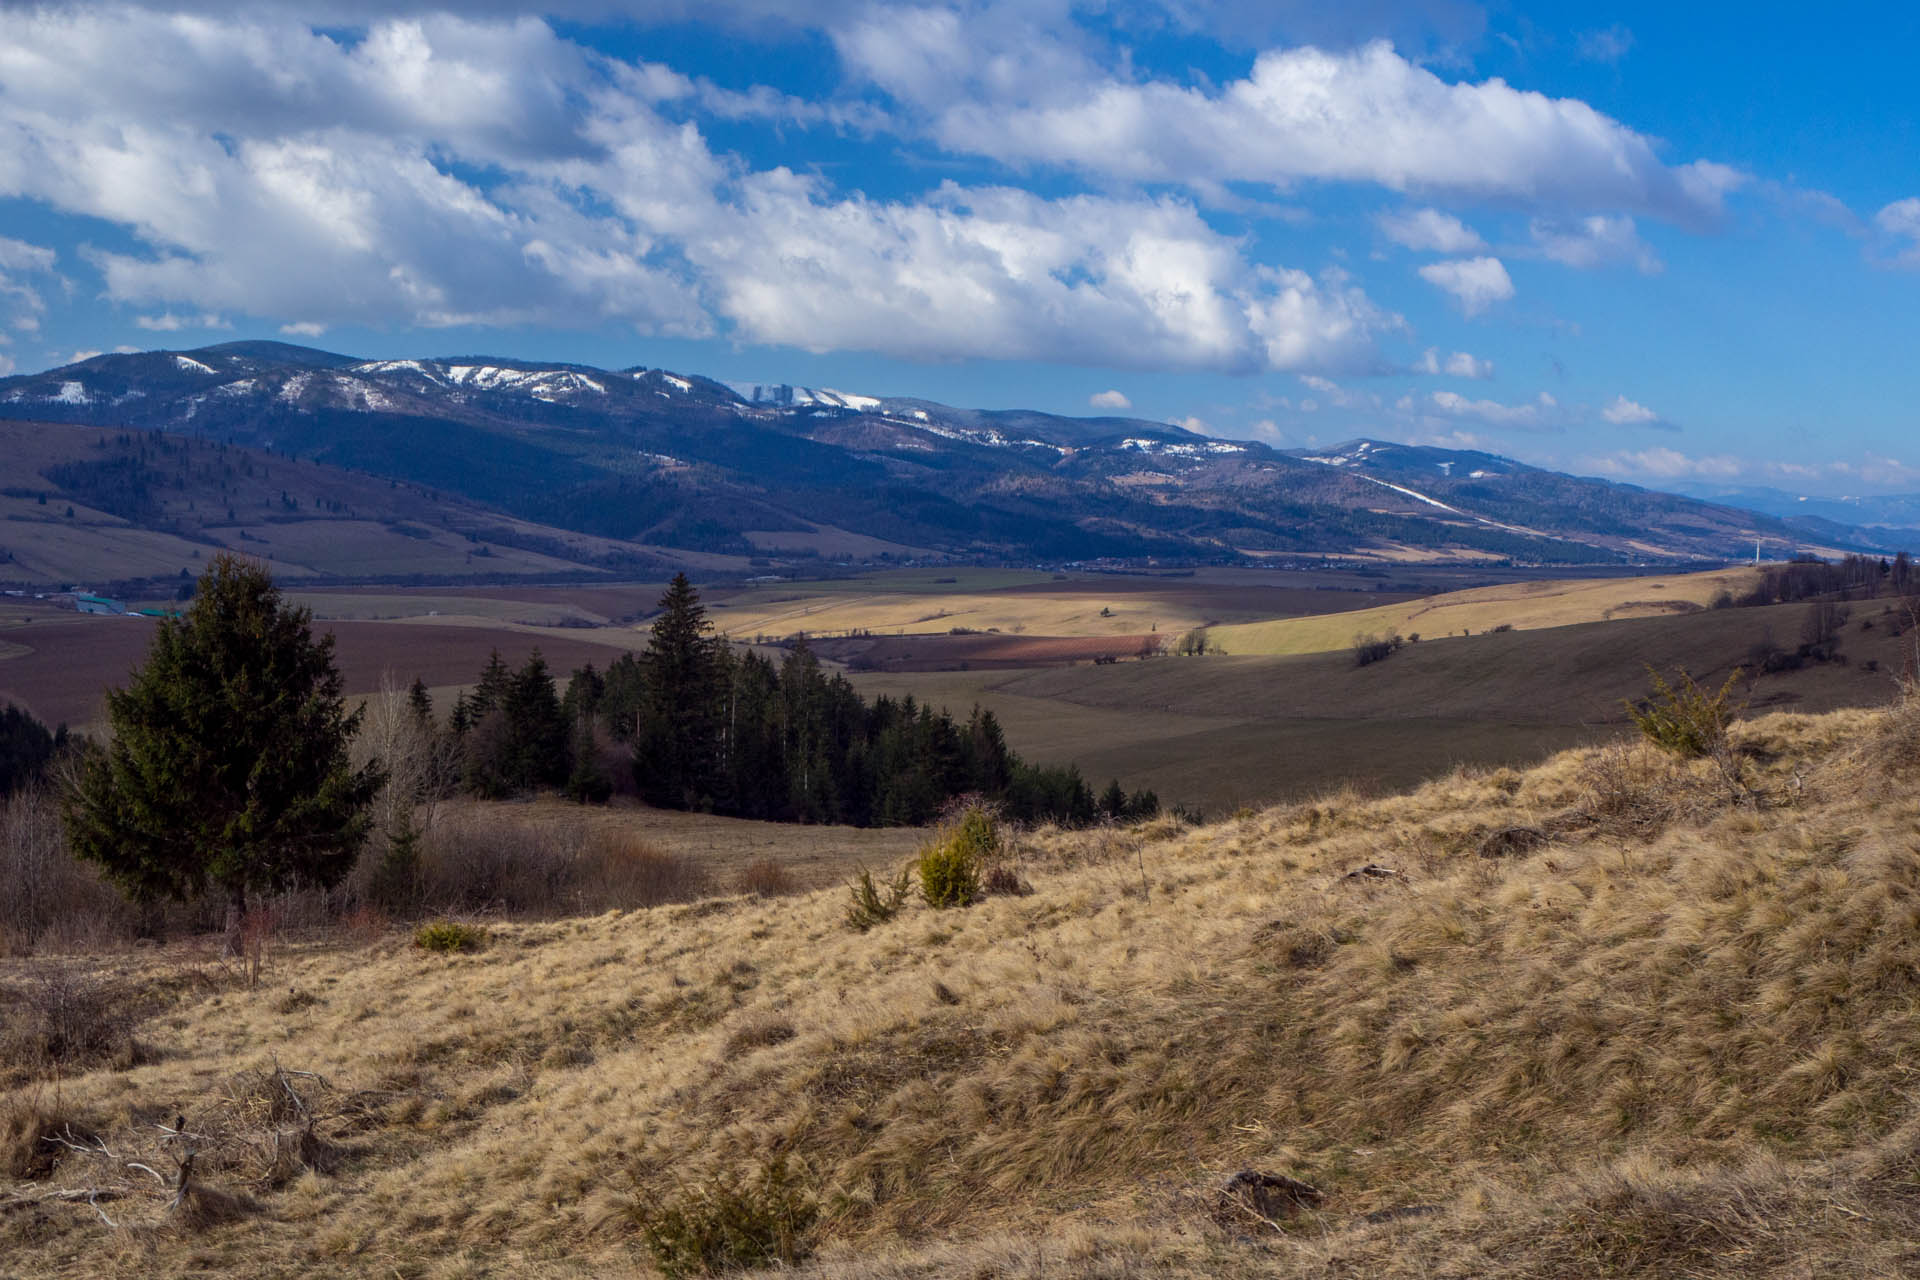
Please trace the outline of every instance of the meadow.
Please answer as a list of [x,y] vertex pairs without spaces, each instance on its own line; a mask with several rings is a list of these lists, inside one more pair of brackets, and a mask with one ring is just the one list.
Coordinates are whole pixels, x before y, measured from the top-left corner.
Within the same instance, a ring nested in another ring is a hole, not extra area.
[[[1920,857],[1912,847],[1920,707],[1771,716],[1736,726],[1724,761],[1678,761],[1645,745],[1578,749],[1528,770],[1465,768],[1400,795],[1329,794],[1194,828],[1176,822],[1018,835],[1005,853],[1016,890],[955,911],[916,905],[862,933],[845,926],[845,890],[740,896],[575,918],[488,921],[468,951],[435,955],[378,926],[305,941],[275,937],[238,963],[197,942],[98,955],[0,961],[10,1028],[51,1006],[134,1011],[55,1057],[17,1057],[0,1099],[0,1274],[66,1277],[232,1270],[259,1276],[651,1275],[647,1224],[665,1207],[786,1187],[802,1276],[910,1277],[1755,1276],[1908,1275],[1920,1260],[1910,1050],[1919,1031]],[[1259,1202],[1229,1191],[1241,1169],[1294,1189]],[[190,1182],[174,1176],[187,1145],[197,1152]]]

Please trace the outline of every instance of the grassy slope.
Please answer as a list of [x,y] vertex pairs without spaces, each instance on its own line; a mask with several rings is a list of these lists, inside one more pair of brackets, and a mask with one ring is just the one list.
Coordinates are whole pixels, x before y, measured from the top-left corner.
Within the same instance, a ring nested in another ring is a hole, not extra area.
[[[1920,1026],[1920,854],[1912,844],[1920,717],[1850,712],[1819,718],[1774,716],[1740,733],[1758,805],[1730,805],[1712,768],[1683,769],[1644,753],[1572,753],[1531,772],[1468,772],[1376,802],[1340,796],[1199,830],[1156,827],[1034,838],[1022,852],[1037,893],[940,916],[921,908],[864,936],[841,928],[839,893],[502,927],[478,956],[430,958],[395,940],[277,952],[258,991],[182,954],[109,962],[165,1006],[141,1030],[157,1061],[6,1094],[0,1105],[75,1118],[127,1152],[153,1147],[136,1122],[183,1110],[190,1126],[225,1137],[202,1164],[208,1182],[252,1197],[227,1225],[106,1231],[83,1203],[0,1210],[0,1273],[74,1276],[202,1269],[259,1275],[605,1275],[644,1269],[621,1205],[671,1195],[687,1178],[788,1152],[828,1194],[822,1274],[884,1276],[1896,1275],[1916,1262],[1920,1128],[1912,1113],[1910,1057]],[[315,1171],[261,1183],[259,1074],[270,1059],[326,1077],[300,1083],[319,1116]],[[1287,1233],[1219,1227],[1206,1212],[1214,1187],[1242,1166],[1308,1178],[1329,1198]],[[1492,860],[1476,852],[1488,832],[1519,823],[1552,833],[1532,852]],[[0,1197],[38,1195],[105,1176],[74,1155],[43,1182],[0,1184]],[[115,1207],[123,1223],[154,1220],[164,1198],[143,1192]],[[1360,863],[1387,863],[1405,880],[1343,879]],[[1417,1203],[1438,1212],[1380,1222],[1366,1216]]]
[[1706,606],[1722,588],[1737,594],[1754,580],[1752,570],[1735,569],[1662,577],[1530,582],[1469,589],[1348,614],[1248,623],[1219,627],[1213,637],[1230,654],[1286,655],[1348,649],[1358,633],[1421,635],[1427,638],[1450,636],[1463,630],[1478,634],[1504,624],[1523,630],[1681,611],[1691,606]]

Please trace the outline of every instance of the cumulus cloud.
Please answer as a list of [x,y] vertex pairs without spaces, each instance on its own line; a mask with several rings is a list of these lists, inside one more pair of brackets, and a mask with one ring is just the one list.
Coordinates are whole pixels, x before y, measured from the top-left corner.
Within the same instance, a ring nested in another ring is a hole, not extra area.
[[1515,294],[1513,283],[1502,262],[1496,257],[1484,256],[1468,259],[1457,259],[1427,264],[1419,269],[1420,276],[1431,284],[1454,296],[1465,315],[1471,317],[1482,313],[1495,304],[1511,299]]
[[1656,274],[1665,268],[1657,254],[1639,237],[1635,220],[1627,216],[1594,215],[1570,221],[1532,220],[1529,228],[1534,254],[1581,270],[1613,265],[1631,265],[1644,274]]
[[1629,399],[1623,395],[1616,395],[1615,399],[1602,409],[1601,414],[1604,420],[1614,425],[1629,426],[1648,426],[1665,425],[1657,413],[1643,405]]
[[[1012,188],[945,185],[925,196],[879,201],[782,168],[756,172],[712,149],[698,128],[669,110],[699,99],[704,88],[667,68],[593,54],[538,20],[474,21],[439,14],[373,21],[358,40],[339,40],[272,10],[219,22],[141,11],[15,10],[0,55],[0,192],[126,227],[143,248],[90,250],[110,300],[151,308],[155,326],[201,314],[270,316],[301,337],[348,325],[627,325],[642,333],[871,351],[914,358],[1023,358],[1112,366],[1244,371],[1376,367],[1375,337],[1403,326],[1344,275],[1257,264],[1180,198],[1108,195],[1046,198]],[[936,35],[945,19],[931,9],[920,20]],[[1017,74],[1045,74],[1051,53]]]
[[1384,235],[1394,243],[1413,250],[1452,254],[1468,253],[1485,248],[1485,242],[1478,233],[1453,216],[1431,208],[1425,208],[1395,213],[1383,213],[1376,218],[1376,223]]
[[1488,379],[1494,375],[1493,361],[1480,358],[1462,350],[1443,357],[1437,348],[1428,348],[1411,367],[1411,371],[1431,375],[1443,375],[1472,379]]
[[1516,404],[1508,404],[1488,399],[1472,399],[1450,391],[1434,391],[1428,396],[1426,403],[1432,410],[1450,417],[1474,420],[1490,426],[1508,429],[1556,429],[1559,424],[1550,418],[1559,407],[1558,401],[1550,393],[1540,392],[1533,401]]
[[1649,139],[1582,102],[1517,89],[1497,78],[1478,83],[1450,82],[1379,41],[1345,52],[1303,46],[1262,52],[1247,77],[1217,87],[1115,78],[1082,49],[1037,24],[964,25],[959,10],[941,7],[898,9],[874,7],[834,33],[843,63],[922,117],[932,139],[951,150],[1017,163],[1054,165],[1126,181],[1216,185],[1247,181],[1285,188],[1301,181],[1372,183],[1394,190],[1518,201],[1533,208],[1596,207],[1630,210],[1694,226],[1718,220],[1724,195],[1745,176],[1712,161],[1667,166]]
[[1111,389],[1095,393],[1089,397],[1089,405],[1095,409],[1122,411],[1132,409],[1132,402],[1123,392]]

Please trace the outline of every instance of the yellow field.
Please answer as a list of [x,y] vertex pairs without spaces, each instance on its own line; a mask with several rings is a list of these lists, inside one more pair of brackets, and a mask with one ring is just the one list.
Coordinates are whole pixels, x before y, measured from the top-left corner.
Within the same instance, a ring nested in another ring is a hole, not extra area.
[[567,603],[453,595],[352,593],[334,593],[293,590],[285,594],[292,604],[311,609],[316,620],[396,620],[434,616],[483,622],[490,626],[502,622],[517,622],[538,626],[554,626],[570,619],[604,626],[609,619],[589,609]]
[[[10,1276],[591,1277],[651,1274],[637,1220],[718,1177],[739,1186],[779,1155],[819,1209],[800,1276],[903,1280],[1263,1277],[1862,1277],[1912,1274],[1920,1223],[1913,1045],[1920,1042],[1920,853],[1914,849],[1920,709],[1768,718],[1736,733],[1733,774],[1636,750],[1574,752],[1532,771],[1464,771],[1405,796],[1326,798],[1196,830],[1173,823],[1024,838],[1014,859],[1035,892],[941,913],[919,904],[864,934],[843,927],[844,891],[497,926],[475,955],[429,956],[393,933],[267,947],[258,983],[207,945],[78,960],[0,961],[0,984],[25,1001],[66,964],[143,1010],[133,1051],[0,1092],[0,1272]],[[1300,1180],[1312,1195],[1259,1213],[1221,1193],[1238,1169]],[[183,1142],[198,1148],[192,1189],[169,1209]]]
[[1736,595],[1753,584],[1755,571],[1743,568],[1673,576],[1519,583],[1465,590],[1348,614],[1221,626],[1212,636],[1229,654],[1299,654],[1348,649],[1358,633],[1419,635],[1428,640],[1468,632],[1478,634],[1502,625],[1521,630],[1686,611],[1691,607],[1705,607],[1721,589]]

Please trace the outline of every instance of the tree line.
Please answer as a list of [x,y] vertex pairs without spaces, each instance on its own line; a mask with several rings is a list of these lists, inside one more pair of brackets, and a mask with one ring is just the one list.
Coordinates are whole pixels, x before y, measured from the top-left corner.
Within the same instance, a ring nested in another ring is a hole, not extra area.
[[[618,744],[640,797],[653,806],[767,820],[868,826],[925,824],[959,795],[981,795],[1014,820],[1084,825],[1103,817],[1142,818],[1159,812],[1152,791],[1125,792],[1116,781],[1098,798],[1076,767],[1031,765],[1009,748],[994,713],[976,707],[965,720],[908,697],[864,699],[841,674],[827,672],[802,641],[776,662],[752,652],[739,653],[711,629],[693,585],[680,574],[662,598],[645,653],[621,655],[602,672],[590,664],[573,672],[563,692],[538,651],[515,671],[494,654],[469,694],[455,700],[442,731],[451,739],[459,788],[486,798],[552,786],[583,802],[604,801],[614,788],[601,742]],[[425,689],[416,682],[413,696],[421,716],[433,714]]]

